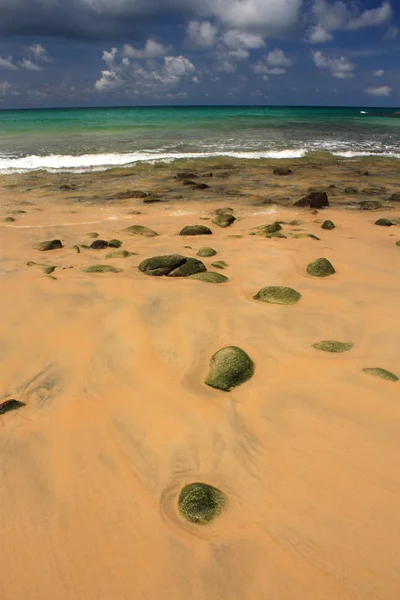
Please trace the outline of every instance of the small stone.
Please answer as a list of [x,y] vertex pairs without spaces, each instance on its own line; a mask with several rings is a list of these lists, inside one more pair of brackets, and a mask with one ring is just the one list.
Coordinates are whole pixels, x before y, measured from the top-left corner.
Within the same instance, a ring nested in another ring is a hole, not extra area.
[[140,198],[144,198],[148,195],[145,192],[137,190],[126,190],[128,191],[118,192],[111,198],[116,199],[121,199]]
[[294,226],[298,226],[304,223],[302,222],[304,221],[296,220],[292,220],[293,221],[289,222],[289,225]]
[[98,238],[99,236],[100,235],[96,232],[90,232],[86,234],[87,237],[92,238]]
[[236,220],[236,219],[232,214],[228,213],[223,213],[225,214],[220,214],[216,216],[214,220],[212,222],[216,225],[222,228],[225,228],[233,224]]
[[400,247],[400,240],[396,242],[396,246]]
[[342,353],[350,351],[354,347],[354,343],[349,343],[334,341],[322,341],[313,345],[313,349],[314,348],[321,351],[332,353]]
[[208,235],[212,234],[212,232],[207,226],[201,225],[195,225],[191,226],[187,226],[183,228],[179,234],[179,235],[184,236],[206,235]]
[[236,346],[229,346],[221,349],[212,356],[210,363],[210,370],[205,382],[209,386],[220,390],[229,392],[234,387],[241,385],[251,379],[254,374],[254,364],[249,355],[240,348]]
[[196,184],[192,185],[191,189],[196,190],[203,190],[208,189],[211,187],[207,184],[203,183],[194,183]]
[[290,168],[280,167],[279,168],[275,168],[273,171],[273,174],[276,175],[284,176],[292,174],[292,170]]
[[370,210],[368,211],[377,210],[381,208],[382,208],[382,203],[378,201],[370,200],[364,200],[366,201],[361,201],[358,206],[362,210]]
[[307,266],[307,273],[312,276],[317,277],[326,277],[335,274],[335,270],[333,266],[328,259],[324,258],[319,258]]
[[336,228],[335,224],[330,220],[325,220],[321,226],[322,229],[327,230],[332,230]]
[[354,195],[358,193],[358,189],[354,187],[346,187],[344,191],[346,195]]
[[190,279],[193,279],[202,281],[208,283],[217,283],[215,284],[224,283],[228,281],[229,281],[227,277],[219,273],[215,272],[208,271],[206,272],[201,272],[190,276]]
[[224,261],[216,261],[211,264],[214,268],[223,269],[227,268],[229,265]]
[[303,239],[308,238],[313,239],[318,241],[321,239],[319,238],[313,234],[305,233],[300,233],[295,235],[294,234],[294,239]]
[[389,202],[400,202],[400,193],[395,193],[391,195],[389,199]]
[[178,508],[180,513],[185,519],[191,523],[199,525],[206,525],[222,513],[227,503],[227,498],[225,494],[215,487],[202,483],[192,483],[184,487],[180,494],[178,502]]
[[56,267],[56,266],[51,265],[53,266],[45,266],[43,270],[46,275],[50,275],[51,274],[55,271]]
[[375,223],[375,225],[386,227],[389,227],[394,225],[393,221],[390,220],[385,218],[380,218],[382,219],[378,219]]
[[190,186],[195,185],[195,182],[190,179],[184,179],[183,181],[182,179],[182,184],[186,186]]
[[38,243],[33,246],[34,249],[41,251],[47,251],[64,248],[61,241],[56,239],[57,240],[51,240]]
[[152,230],[144,226],[138,225],[133,225],[122,230],[122,233],[126,233],[132,235],[141,235],[147,237],[154,237],[159,235],[159,234]]
[[149,197],[143,199],[143,203],[148,204],[158,203],[162,202],[162,198],[152,196],[154,197],[149,196]]
[[399,377],[392,373],[384,369],[380,368],[364,368],[363,371],[364,373],[372,375],[390,381],[394,382],[399,381]]
[[234,211],[235,210],[229,207],[224,207],[222,208],[216,209],[215,214],[217,215],[232,214],[233,214]]
[[0,403],[0,415],[2,415],[8,412],[16,410],[26,405],[25,403],[14,399],[10,399],[2,403]]
[[158,256],[146,259],[140,263],[139,270],[144,273],[151,276],[160,276],[183,277],[198,273],[206,270],[205,265],[199,260],[178,255],[167,255],[163,256]]
[[269,286],[261,289],[253,298],[262,302],[266,303],[282,305],[292,305],[297,303],[302,297],[300,293],[293,289],[288,287],[276,286]]
[[108,242],[104,240],[95,240],[90,246],[91,249],[99,250],[104,249],[108,247]]
[[80,249],[78,245],[73,245],[71,249],[75,250],[76,253],[80,253]]
[[109,265],[91,265],[91,266],[81,269],[85,272],[90,273],[117,273],[121,271],[121,270],[116,268],[116,267]]
[[11,223],[15,222],[15,218],[11,217],[7,217],[5,220],[6,223]]
[[329,200],[326,192],[322,191],[315,192],[311,192],[305,197],[301,199],[294,203],[294,206],[301,207],[309,207],[315,209],[320,209],[329,206]]
[[119,240],[117,239],[113,239],[108,242],[108,246],[111,248],[120,248],[122,244],[123,243]]
[[197,256],[204,257],[211,257],[216,255],[217,253],[213,248],[205,247],[202,248],[201,247],[197,253]]
[[106,259],[122,258],[126,258],[132,255],[132,253],[125,250],[116,250],[110,253],[105,256]]

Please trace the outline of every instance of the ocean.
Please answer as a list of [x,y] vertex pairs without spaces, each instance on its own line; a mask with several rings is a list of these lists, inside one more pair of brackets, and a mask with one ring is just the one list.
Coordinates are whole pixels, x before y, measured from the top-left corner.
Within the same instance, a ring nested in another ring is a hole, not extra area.
[[75,171],[102,170],[122,165],[190,158],[227,157],[247,159],[274,158],[301,158],[311,152],[328,152],[337,156],[350,157],[379,155],[400,158],[400,112],[396,109],[341,108],[321,107],[209,106],[203,107],[143,107],[19,110],[0,110],[0,173],[24,172],[41,169],[52,171]]

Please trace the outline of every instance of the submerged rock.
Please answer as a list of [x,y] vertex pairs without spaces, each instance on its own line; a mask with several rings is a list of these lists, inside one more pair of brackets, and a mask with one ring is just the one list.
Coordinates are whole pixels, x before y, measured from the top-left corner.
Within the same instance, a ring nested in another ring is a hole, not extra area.
[[385,218],[380,218],[382,219],[378,219],[375,223],[375,225],[386,227],[389,227],[395,225],[394,222],[390,220]]
[[162,202],[162,199],[158,197],[154,196],[150,196],[143,199],[143,203],[147,204],[158,203]]
[[312,276],[317,277],[326,277],[335,274],[336,272],[333,266],[328,259],[324,258],[319,258],[307,266],[307,273]]
[[80,249],[78,245],[73,245],[71,249],[75,250],[76,253],[80,253]]
[[119,240],[117,239],[113,239],[108,242],[108,246],[111,248],[120,248],[122,244],[123,243]]
[[274,175],[278,175],[283,176],[292,174],[292,170],[289,168],[281,167],[273,169],[273,173]]
[[132,235],[141,235],[147,237],[154,237],[159,235],[159,234],[152,230],[144,226],[138,225],[134,225],[121,230],[122,233],[126,233]]
[[203,247],[202,249],[201,247],[197,253],[197,256],[204,257],[211,257],[216,255],[217,253],[213,248],[207,247]]
[[57,266],[52,265],[50,266],[46,266],[43,268],[43,272],[47,275],[49,275],[53,273],[55,271],[56,267]]
[[329,206],[329,200],[326,192],[320,191],[315,192],[311,192],[305,197],[301,199],[294,203],[294,206],[301,207],[307,207],[315,209],[320,209]]
[[327,230],[332,230],[336,228],[335,224],[330,220],[325,220],[321,226],[322,229]]
[[376,210],[382,208],[382,203],[378,201],[370,200],[364,200],[366,201],[361,201],[359,204],[359,208],[362,210],[371,210],[369,211]]
[[109,265],[91,265],[91,266],[81,269],[85,272],[90,273],[117,273],[121,271],[121,270],[116,268],[116,267]]
[[206,235],[208,235],[212,234],[212,232],[207,226],[201,225],[194,225],[192,226],[186,226],[180,231],[179,235],[184,236]]
[[166,276],[183,277],[206,271],[205,265],[199,260],[178,255],[166,255],[164,256],[158,256],[146,259],[140,263],[139,270],[144,273],[151,276]]
[[354,343],[349,343],[334,341],[328,340],[330,341],[322,341],[313,345],[313,349],[314,348],[321,351],[333,353],[343,353],[349,351],[354,347]]
[[400,240],[396,242],[396,246],[400,247]]
[[2,403],[0,403],[0,415],[2,415],[10,411],[13,411],[18,409],[21,408],[26,405],[25,403],[14,399],[10,399]]
[[96,249],[96,250],[100,249],[104,249],[108,247],[108,242],[104,240],[95,240],[90,246],[91,249]]
[[236,346],[229,346],[220,350],[213,355],[210,362],[210,370],[205,382],[208,386],[225,391],[229,391],[234,387],[238,386],[248,381],[254,375],[254,364],[249,355],[240,348]]
[[372,375],[389,381],[393,381],[394,382],[399,381],[399,377],[392,373],[384,369],[380,368],[364,368],[363,371],[364,373]]
[[215,218],[212,222],[216,225],[220,227],[225,228],[229,226],[234,223],[236,219],[232,214],[228,213],[224,213],[216,216]]
[[178,508],[181,515],[189,522],[200,525],[206,525],[218,516],[219,516],[226,506],[227,502],[227,498],[225,494],[215,487],[202,483],[192,483],[184,487],[180,494],[178,502]]
[[193,279],[202,281],[208,283],[217,283],[215,284],[224,283],[228,281],[229,281],[227,277],[219,273],[207,271],[208,272],[201,272],[190,276],[190,279]]
[[270,286],[261,289],[253,298],[256,300],[267,303],[283,305],[292,305],[297,303],[302,297],[300,293],[293,289],[288,287],[276,286]]
[[40,242],[34,245],[33,248],[40,251],[47,251],[64,248],[63,247],[61,240],[55,239],[56,240],[52,240],[41,242]]

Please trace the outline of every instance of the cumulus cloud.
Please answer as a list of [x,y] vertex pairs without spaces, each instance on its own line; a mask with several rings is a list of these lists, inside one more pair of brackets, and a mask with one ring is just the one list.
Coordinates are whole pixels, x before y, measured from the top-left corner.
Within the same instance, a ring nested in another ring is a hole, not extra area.
[[397,36],[399,32],[399,30],[398,28],[394,26],[390,26],[385,33],[383,37],[384,37],[385,40],[394,40]]
[[333,40],[332,34],[327,31],[320,23],[310,28],[306,41],[313,43],[322,43]]
[[229,48],[235,48],[258,49],[264,47],[265,43],[264,39],[262,35],[249,32],[242,31],[236,29],[232,30],[229,30],[225,32],[222,39],[224,44]]
[[260,61],[252,67],[254,72],[258,74],[282,75],[286,73],[287,68],[291,67],[294,63],[294,61],[284,53],[284,51],[280,49],[275,49],[270,52],[266,55],[262,61]]
[[189,22],[186,33],[186,39],[189,45],[201,48],[209,48],[214,46],[217,38],[218,28],[209,21],[199,21],[193,20]]
[[369,87],[364,90],[364,93],[374,96],[379,97],[386,97],[390,95],[392,91],[392,88],[388,86],[379,86],[377,87]]
[[341,79],[349,79],[354,77],[354,72],[356,65],[343,56],[339,57],[332,57],[326,56],[320,51],[313,51],[312,53],[313,61],[316,67],[320,69],[325,69],[329,71],[334,78]]
[[380,69],[381,70],[378,70],[374,72],[374,76],[378,77],[382,77],[384,74],[384,70]]
[[47,51],[43,46],[42,44],[39,43],[33,44],[27,50],[31,53],[35,60],[40,61],[51,63],[53,61],[52,60]]
[[11,56],[5,57],[7,58],[0,57],[0,69],[17,70],[18,66],[13,62],[13,57]]
[[31,60],[29,59],[23,58],[20,64],[20,66],[24,69],[37,72],[38,71],[42,71],[43,69],[41,66],[35,63]]
[[11,85],[6,81],[0,81],[0,97],[4,97],[10,93],[11,89]]
[[150,58],[154,58],[162,56],[166,54],[170,51],[170,47],[165,46],[150,38],[145,43],[144,49],[137,49],[126,43],[123,47],[123,55],[128,58],[145,59]]

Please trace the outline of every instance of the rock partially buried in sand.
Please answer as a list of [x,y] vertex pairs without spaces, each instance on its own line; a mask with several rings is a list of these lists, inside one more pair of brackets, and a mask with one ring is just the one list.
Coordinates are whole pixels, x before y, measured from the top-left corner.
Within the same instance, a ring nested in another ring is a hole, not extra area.
[[216,216],[214,220],[212,222],[216,225],[222,228],[225,228],[233,224],[236,220],[236,219],[232,214],[228,213],[223,213],[225,214],[220,214]]
[[280,167],[279,168],[275,168],[273,171],[273,174],[276,175],[284,176],[292,174],[292,172],[290,168]]
[[399,377],[392,373],[384,369],[380,368],[364,368],[363,371],[364,373],[372,375],[390,381],[394,382],[399,381]]
[[299,234],[294,235],[294,239],[304,239],[308,238],[313,239],[318,241],[321,239],[319,238],[313,234],[305,233],[301,233]]
[[94,239],[99,237],[99,234],[96,232],[90,232],[86,234],[87,237],[92,238]]
[[126,233],[132,235],[141,235],[147,237],[154,237],[159,235],[159,234],[152,230],[144,226],[138,225],[134,225],[129,227],[122,230],[121,231],[122,233]]
[[160,197],[154,196],[150,196],[143,199],[143,203],[148,204],[158,203],[162,202],[162,199]]
[[381,218],[376,221],[375,224],[376,225],[378,226],[389,227],[394,225],[393,221],[390,220],[385,218]]
[[214,262],[210,265],[212,266],[219,269],[224,269],[228,267],[229,265],[224,261],[217,261],[215,262]]
[[213,248],[207,247],[203,247],[202,249],[201,247],[197,253],[197,256],[204,257],[211,257],[216,255],[217,253]]
[[317,277],[326,277],[335,274],[336,272],[333,266],[328,259],[324,258],[319,258],[307,266],[307,273],[312,276]]
[[85,272],[90,273],[117,273],[121,271],[121,269],[117,269],[116,267],[109,265],[91,265],[91,266],[81,269]]
[[294,206],[301,207],[307,207],[315,209],[320,209],[329,206],[329,201],[326,192],[318,191],[316,192],[311,192],[305,197],[301,199],[294,203]]
[[33,248],[40,251],[47,251],[64,248],[63,247],[61,240],[56,239],[54,240],[40,242],[34,245]]
[[209,188],[211,187],[207,184],[203,183],[196,183],[190,187],[192,188],[190,189],[197,190],[204,190]]
[[106,259],[125,258],[126,258],[132,255],[132,253],[125,250],[117,250],[110,253],[105,256]]
[[329,340],[330,341],[323,341],[313,344],[313,348],[322,351],[332,353],[342,353],[350,351],[355,345],[352,343],[341,342]]
[[97,250],[104,249],[108,247],[108,242],[104,240],[95,240],[90,246],[91,249],[95,249]]
[[78,245],[75,245],[70,249],[75,250],[76,253],[80,253],[80,249]]
[[395,193],[391,195],[389,199],[389,202],[400,202],[400,193]]
[[2,415],[8,412],[16,410],[26,405],[25,403],[14,399],[10,399],[2,403],[0,403],[0,415]]
[[229,207],[224,207],[222,208],[216,209],[215,214],[217,215],[232,214],[233,214],[234,211],[235,210]]
[[15,222],[15,218],[11,217],[7,217],[5,220],[6,223],[11,223]]
[[234,387],[236,387],[248,381],[254,375],[254,364],[250,357],[240,348],[236,346],[228,346],[216,352],[212,357],[210,363],[210,370],[205,382],[209,386],[220,390],[229,392]]
[[139,270],[144,273],[151,276],[184,277],[206,271],[205,265],[199,260],[178,255],[167,255],[163,256],[158,256],[146,259],[140,263]]
[[190,276],[190,279],[193,279],[202,281],[208,283],[217,283],[215,284],[224,283],[228,281],[229,281],[227,277],[219,273],[215,272],[207,271],[208,272],[203,272],[195,274]]
[[336,228],[335,224],[330,220],[325,220],[321,226],[322,229],[327,230],[332,230]]
[[354,187],[346,187],[344,191],[346,195],[353,195],[358,194],[358,189]]
[[200,525],[206,525],[219,516],[226,506],[227,502],[227,497],[222,491],[212,486],[202,483],[192,483],[184,487],[179,495],[178,506],[180,514],[189,522]]
[[361,210],[367,210],[371,211],[376,210],[382,208],[382,203],[378,201],[372,200],[365,200],[361,202],[358,205]]
[[203,225],[194,225],[192,226],[186,226],[180,231],[179,235],[184,236],[206,235],[208,235],[212,234],[212,231],[207,227]]
[[400,240],[396,242],[396,246],[400,247]]
[[261,289],[253,298],[256,300],[266,303],[282,305],[292,305],[297,303],[302,297],[300,293],[293,289],[288,287],[276,286],[270,286]]
[[117,239],[113,239],[108,242],[108,246],[111,248],[120,248],[122,244],[123,243],[119,240]]
[[121,199],[140,198],[144,198],[148,195],[145,192],[137,190],[126,190],[128,191],[118,192],[111,198],[116,199]]

